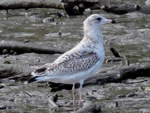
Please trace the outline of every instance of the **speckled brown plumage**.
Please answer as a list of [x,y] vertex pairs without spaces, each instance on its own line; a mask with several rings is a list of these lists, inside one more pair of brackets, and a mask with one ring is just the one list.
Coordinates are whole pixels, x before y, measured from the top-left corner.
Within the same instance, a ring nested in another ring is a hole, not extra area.
[[[62,60],[58,62],[60,63],[55,62],[49,65],[45,64],[47,65],[41,67],[34,71],[37,73],[41,73],[41,74],[46,72],[47,70],[50,73],[63,73],[68,72],[66,73],[71,72],[69,73],[83,71],[88,69],[92,67],[99,59],[96,54],[97,53],[91,52],[79,52],[75,53],[66,55],[60,59]],[[45,68],[46,66],[46,70]]]

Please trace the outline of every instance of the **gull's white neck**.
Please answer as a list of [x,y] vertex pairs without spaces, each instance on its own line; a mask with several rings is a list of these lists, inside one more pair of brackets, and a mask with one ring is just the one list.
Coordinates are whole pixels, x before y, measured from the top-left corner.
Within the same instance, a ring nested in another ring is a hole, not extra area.
[[92,41],[93,42],[95,42],[103,45],[103,38],[100,28],[95,26],[91,27],[92,26],[88,27],[89,26],[86,27],[85,25],[84,30],[84,38],[85,38]]
[[101,54],[103,57],[104,53],[104,43],[101,31],[100,32],[100,27],[96,26],[90,26],[92,25],[88,26],[84,25],[84,36],[83,38],[77,46],[76,44],[76,46],[73,50],[73,51],[75,50],[79,51],[77,50],[82,51],[87,51],[91,52],[89,51],[96,52],[97,54]]
[[80,44],[84,46],[85,46],[86,44],[87,48],[96,49],[102,48],[101,49],[105,47],[103,45],[104,41],[103,43],[103,38],[102,34],[100,30],[100,27],[96,26],[93,26],[89,25],[91,26],[85,25],[84,26],[84,37],[81,42]]

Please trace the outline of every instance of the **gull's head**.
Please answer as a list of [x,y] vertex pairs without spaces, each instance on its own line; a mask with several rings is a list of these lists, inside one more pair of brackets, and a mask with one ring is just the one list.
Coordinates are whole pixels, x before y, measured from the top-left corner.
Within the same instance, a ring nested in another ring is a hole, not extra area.
[[104,17],[98,14],[94,14],[90,15],[86,20],[85,18],[84,24],[84,28],[88,29],[86,28],[93,28],[91,29],[97,28],[95,29],[100,28],[101,28],[102,25],[108,23],[112,23],[112,20],[111,19],[107,19]]

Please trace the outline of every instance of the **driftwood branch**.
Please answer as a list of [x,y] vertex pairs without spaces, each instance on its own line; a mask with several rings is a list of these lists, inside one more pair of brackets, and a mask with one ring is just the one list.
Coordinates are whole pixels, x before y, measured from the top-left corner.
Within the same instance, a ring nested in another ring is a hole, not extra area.
[[124,3],[126,4],[122,3],[124,4],[119,5],[117,4],[113,6],[109,6],[105,5],[101,6],[101,9],[109,13],[122,14],[126,14],[127,13],[136,11],[139,12],[146,14],[150,14],[150,6],[144,5],[131,4],[127,3],[129,4]]
[[104,84],[114,82],[114,83],[118,83],[128,79],[134,79],[138,77],[149,77],[150,73],[150,65],[148,64],[144,64],[146,65],[139,65],[125,66],[117,68],[118,67],[105,71],[107,72],[101,73],[100,73],[96,76],[90,79],[86,80],[84,86],[90,85],[93,84]]
[[[116,67],[109,69],[102,70],[102,71],[95,76],[92,76],[94,77],[88,79],[85,81],[83,86],[85,87],[91,85],[100,85],[108,83],[118,83],[128,79],[134,79],[138,77],[149,77],[150,73],[150,66],[149,64],[145,65],[147,64],[143,65],[138,65],[128,66]],[[63,89],[71,89],[72,87],[72,85],[57,84],[51,83],[50,82],[50,87],[52,87],[52,91],[55,91]],[[79,84],[75,85],[78,87],[79,87]]]
[[[150,66],[149,64],[145,65],[147,64],[143,65],[141,65],[125,66],[117,68],[117,67],[107,69],[103,70],[95,76],[92,76],[94,77],[88,79],[85,81],[83,86],[85,87],[91,85],[100,85],[110,83],[118,83],[124,81],[128,79],[134,79],[138,77],[149,77],[150,73]],[[7,67],[9,68],[4,68],[3,64],[2,66],[0,66],[0,73],[4,73],[5,71],[5,77],[2,78],[4,78],[10,76],[10,74],[15,76],[9,78],[9,79],[13,79],[17,81],[22,81],[29,80],[31,76],[30,77],[30,72],[33,70],[29,68],[30,67],[26,68],[22,67],[18,68],[20,66],[14,66],[12,65]],[[61,89],[66,89],[70,90],[72,87],[72,85],[60,84],[53,83],[49,83],[49,86],[52,87],[52,91],[63,90]],[[77,84],[76,87],[79,87],[79,84]],[[25,69],[29,70],[27,71],[23,70]],[[3,65],[3,69],[2,67]]]
[[51,8],[64,9],[62,4],[60,3],[54,3],[50,0],[0,0],[0,10],[16,9],[23,9],[38,8]]
[[33,44],[29,43],[25,43],[13,41],[0,41],[0,54],[13,54],[15,51],[15,54],[30,53],[32,52],[42,54],[60,54],[65,53],[61,50],[56,50],[56,48],[50,48]]

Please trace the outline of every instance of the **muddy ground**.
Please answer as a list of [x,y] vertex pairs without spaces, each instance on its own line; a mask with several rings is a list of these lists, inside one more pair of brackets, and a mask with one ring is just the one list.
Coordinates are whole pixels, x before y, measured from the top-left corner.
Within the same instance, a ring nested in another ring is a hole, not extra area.
[[[13,41],[21,43],[26,43],[30,45],[43,46],[49,48],[54,48],[58,50],[62,50],[66,51],[75,46],[82,38],[83,34],[82,28],[82,23],[85,18],[92,13],[98,13],[108,18],[114,19],[117,22],[114,24],[104,26],[102,31],[104,36],[105,44],[105,49],[106,53],[105,62],[101,69],[101,70],[110,68],[121,67],[126,65],[123,60],[114,62],[107,62],[111,59],[116,59],[113,55],[110,50],[111,47],[115,48],[121,56],[125,56],[129,62],[128,66],[137,64],[140,65],[150,62],[150,55],[149,51],[150,47],[149,42],[150,44],[150,16],[142,13],[136,12],[129,13],[122,15],[118,15],[104,12],[98,10],[90,12],[91,11],[86,11],[84,15],[80,16],[68,17],[63,10],[45,9],[31,9],[27,11],[23,10],[11,10],[7,12],[5,11],[0,11],[1,16],[0,19],[0,41]],[[75,108],[72,107],[72,96],[71,90],[64,89],[57,91],[52,91],[52,87],[51,87],[46,83],[41,83],[25,84],[22,81],[16,82],[13,80],[5,80],[0,82],[0,113],[66,113],[75,112],[83,106],[78,106]],[[91,102],[93,104],[100,105],[100,110],[96,112],[102,111],[104,113],[150,113],[150,77],[138,77],[134,79],[129,79],[116,83],[108,83],[101,85],[98,84],[94,85],[88,85],[83,88],[83,104]],[[0,70],[5,70],[13,68],[19,72],[30,72],[38,66],[46,63],[51,62],[55,59],[62,54],[41,54],[33,52],[24,52],[20,54],[17,54],[17,51],[11,51],[6,49],[1,53],[0,58]],[[1,78],[14,75],[16,71],[6,75],[5,71],[0,71],[3,72],[0,76]],[[51,98],[57,98],[56,104],[58,107],[54,109],[54,105],[50,104]],[[63,15],[61,17],[57,16],[58,12]],[[102,72],[98,72],[97,76],[101,76]],[[78,97],[78,89],[76,94]]]

